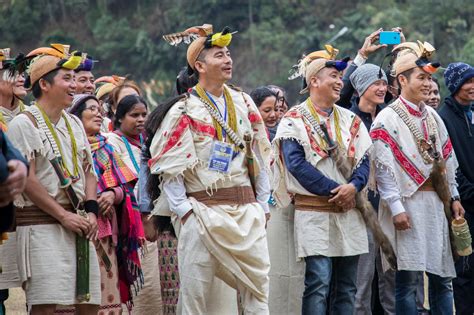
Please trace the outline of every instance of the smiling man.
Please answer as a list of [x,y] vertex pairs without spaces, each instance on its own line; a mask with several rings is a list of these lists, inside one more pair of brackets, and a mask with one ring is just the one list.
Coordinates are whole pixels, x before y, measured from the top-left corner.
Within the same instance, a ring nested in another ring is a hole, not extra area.
[[91,94],[91,95],[95,93],[95,80],[94,76],[92,72],[94,64],[93,60],[89,58],[85,58],[78,67],[74,70],[75,74],[75,78],[76,88],[75,93],[78,94]]
[[[31,310],[31,314],[53,314],[57,305],[70,305],[77,304],[77,313],[82,314],[92,314],[97,312],[100,301],[100,281],[98,261],[92,241],[97,238],[97,224],[96,217],[98,209],[96,198],[97,185],[87,138],[80,120],[64,111],[72,103],[75,87],[73,68],[78,65],[66,52],[61,58],[56,55],[42,54],[34,58],[29,68],[27,86],[32,89],[36,103],[12,120],[9,126],[8,134],[12,142],[31,164],[25,192],[15,202],[16,208],[17,243],[20,278],[26,291],[26,300]],[[89,255],[89,274],[78,275],[89,279],[90,298],[83,301],[77,300],[76,283],[80,281],[76,276],[77,253],[76,248],[76,234],[86,236],[89,241]],[[71,183],[72,192],[84,206],[87,218],[76,213],[53,165],[52,160],[57,160],[58,168]]]
[[[342,72],[348,64],[344,61],[335,59],[338,50],[326,45],[326,50],[313,52],[303,59],[299,65],[300,75],[304,77],[306,86],[300,93],[309,92],[309,97],[302,103],[290,109],[281,120],[273,143],[276,163],[274,165],[274,196],[280,206],[287,206],[291,201],[288,196],[294,196],[295,212],[295,238],[297,257],[306,261],[305,286],[302,303],[302,314],[325,314],[328,310],[332,314],[353,314],[356,289],[356,278],[359,255],[368,252],[368,246],[366,226],[359,211],[355,209],[355,195],[364,188],[368,180],[369,166],[367,154],[371,146],[371,141],[367,130],[360,118],[350,111],[334,104],[339,99],[342,86]],[[353,166],[352,176],[346,180],[330,156],[332,143],[337,143]],[[327,298],[331,292],[331,305],[327,306]],[[328,131],[324,134],[323,127]]]
[[[383,203],[379,213],[379,219],[384,230],[391,238],[392,244],[397,256],[398,269],[395,278],[396,314],[417,314],[416,291],[420,272],[426,272],[429,280],[430,307],[433,314],[453,314],[453,296],[451,279],[456,276],[451,249],[448,224],[443,205],[437,190],[441,178],[447,178],[446,188],[443,194],[452,197],[451,205],[453,217],[458,218],[464,213],[456,186],[455,173],[457,163],[446,127],[434,109],[426,105],[432,84],[431,76],[439,65],[430,61],[435,49],[428,43],[402,43],[392,69],[401,89],[400,97],[377,115],[371,130],[371,136],[374,141],[373,155],[377,166],[376,175],[378,190]],[[446,174],[442,173],[435,166],[438,156],[446,161]]]
[[[268,176],[270,148],[262,118],[250,96],[227,85],[226,82],[232,78],[233,63],[228,46],[233,38],[227,27],[221,33],[213,33],[210,24],[180,32],[180,36],[193,32],[198,32],[197,39],[192,42],[187,51],[188,70],[198,77],[198,83],[185,98],[173,105],[157,130],[150,147],[151,159],[149,163],[151,173],[160,175],[163,180],[161,198],[166,198],[170,210],[179,218],[181,225],[178,237],[178,254],[180,281],[180,301],[183,314],[231,314],[229,303],[212,312],[212,305],[222,301],[224,292],[220,290],[217,296],[210,293],[216,276],[239,291],[244,314],[268,314],[269,270],[270,266],[265,227],[270,191]],[[244,135],[251,136],[250,150],[246,149]],[[232,290],[232,297],[235,305],[236,291]]]

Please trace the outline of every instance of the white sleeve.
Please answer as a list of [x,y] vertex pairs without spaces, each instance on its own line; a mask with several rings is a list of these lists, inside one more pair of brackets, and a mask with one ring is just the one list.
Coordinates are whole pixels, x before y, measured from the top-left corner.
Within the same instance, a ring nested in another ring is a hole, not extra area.
[[[262,167],[261,167],[255,183],[256,197],[257,202],[261,205],[265,213],[269,213],[270,211],[268,203],[271,195],[271,189],[269,176],[266,170]],[[258,145],[255,145],[254,148],[255,155],[260,165],[264,165]]]
[[164,180],[162,187],[164,192],[166,195],[169,205],[171,211],[181,218],[188,212],[192,210],[192,206],[187,197],[182,175],[178,175],[176,178]]
[[268,201],[271,195],[270,183],[268,174],[265,169],[261,169],[258,176],[257,175],[256,188],[256,199],[260,205],[261,205],[264,210],[265,214],[270,212],[269,208]]
[[386,201],[392,213],[392,216],[395,216],[406,211],[401,201],[400,192],[394,181],[387,168],[383,167],[376,167],[376,173],[377,185],[381,198]]
[[354,57],[353,63],[358,66],[358,67],[363,65],[364,63],[365,65],[366,60],[359,52],[355,58]]

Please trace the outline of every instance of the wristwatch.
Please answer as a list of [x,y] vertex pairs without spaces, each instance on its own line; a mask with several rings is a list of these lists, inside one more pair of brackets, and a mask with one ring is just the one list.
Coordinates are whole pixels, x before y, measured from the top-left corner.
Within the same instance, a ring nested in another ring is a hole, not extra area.
[[453,203],[455,201],[461,201],[460,196],[458,195],[456,196],[451,197],[451,203]]

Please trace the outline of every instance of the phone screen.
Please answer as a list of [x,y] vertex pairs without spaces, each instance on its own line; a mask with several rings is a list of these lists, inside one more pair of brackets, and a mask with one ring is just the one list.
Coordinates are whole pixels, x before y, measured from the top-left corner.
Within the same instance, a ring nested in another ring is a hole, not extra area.
[[400,44],[401,41],[400,34],[399,32],[394,32],[389,31],[385,32],[380,32],[379,37],[379,43],[382,44],[391,44],[393,45]]

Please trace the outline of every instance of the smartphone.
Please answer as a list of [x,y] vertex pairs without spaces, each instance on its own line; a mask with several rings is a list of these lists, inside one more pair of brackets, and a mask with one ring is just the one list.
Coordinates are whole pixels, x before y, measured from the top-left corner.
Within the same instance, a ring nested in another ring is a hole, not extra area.
[[398,32],[388,31],[384,31],[379,33],[379,43],[381,44],[385,44],[396,45],[401,43],[400,33]]

